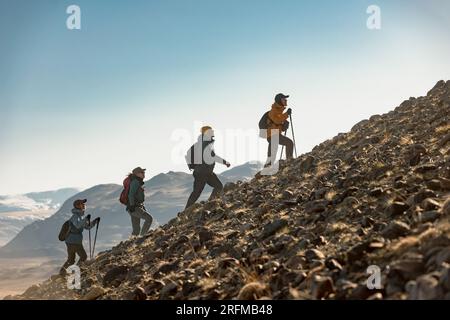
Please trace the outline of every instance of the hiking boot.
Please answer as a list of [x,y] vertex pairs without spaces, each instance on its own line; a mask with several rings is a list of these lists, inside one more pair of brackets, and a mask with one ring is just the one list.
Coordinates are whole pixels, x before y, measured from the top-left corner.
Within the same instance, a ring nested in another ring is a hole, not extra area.
[[61,268],[59,272],[59,276],[64,277],[67,275],[67,272],[65,268]]

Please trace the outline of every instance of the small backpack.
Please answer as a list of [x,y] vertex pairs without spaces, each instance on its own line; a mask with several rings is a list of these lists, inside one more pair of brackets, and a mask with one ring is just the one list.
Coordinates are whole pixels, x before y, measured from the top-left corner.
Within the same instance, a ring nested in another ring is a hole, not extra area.
[[185,158],[187,165],[189,169],[190,170],[194,170],[196,166],[193,160],[193,157],[195,145],[196,144],[192,145],[185,156]]
[[60,233],[59,231],[58,239],[61,241],[65,241],[67,238],[70,232],[70,220],[66,220],[68,221],[65,221],[61,228]]
[[128,176],[123,182],[123,187],[124,187],[120,195],[119,201],[124,205],[128,205],[128,197],[130,186],[131,180],[131,176]]
[[269,111],[265,113],[264,114],[260,120],[259,123],[259,127],[260,131],[259,136],[264,139],[267,138],[267,132],[271,123],[273,123],[274,122],[270,119],[269,114],[270,111]]
[[269,111],[262,116],[262,117],[259,122],[259,129],[262,130],[267,130],[269,127],[269,122],[270,120],[269,115]]

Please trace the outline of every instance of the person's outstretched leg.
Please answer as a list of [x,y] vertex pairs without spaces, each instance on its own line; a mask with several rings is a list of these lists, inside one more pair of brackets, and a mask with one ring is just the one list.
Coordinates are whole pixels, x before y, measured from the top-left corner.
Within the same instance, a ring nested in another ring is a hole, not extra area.
[[144,223],[141,230],[140,235],[142,236],[147,234],[150,228],[153,221],[153,219],[151,215],[146,211],[145,207],[137,207],[135,213],[136,211],[136,215],[138,215],[140,220],[141,219],[144,220]]
[[294,145],[292,140],[285,136],[281,135],[279,137],[279,143],[280,145],[284,145],[286,148],[286,158],[288,159],[292,159],[293,157],[293,151]]
[[211,200],[219,196],[221,193],[223,189],[223,185],[222,183],[215,173],[211,173],[207,180],[207,184],[214,188],[209,198],[209,200]]
[[60,270],[60,274],[63,275],[67,274],[66,273],[66,270],[67,268],[75,263],[76,255],[76,251],[74,247],[74,245],[66,243],[67,249],[68,257],[66,261]]
[[279,140],[279,135],[277,136],[272,136],[267,138],[268,144],[268,150],[267,155],[268,157],[265,166],[266,167],[270,166],[275,164],[276,160],[277,150],[278,152]]
[[131,218],[132,228],[132,236],[138,236],[140,233],[140,228],[141,230],[140,223],[140,218],[137,216],[136,216],[135,212],[129,212]]
[[79,244],[75,245],[74,249],[76,253],[79,257],[79,259],[77,263],[78,266],[81,266],[87,259],[87,254],[82,244]]
[[204,188],[206,183],[206,179],[203,175],[194,173],[194,179],[193,190],[187,202],[185,209],[189,208],[192,205],[197,201],[201,194]]

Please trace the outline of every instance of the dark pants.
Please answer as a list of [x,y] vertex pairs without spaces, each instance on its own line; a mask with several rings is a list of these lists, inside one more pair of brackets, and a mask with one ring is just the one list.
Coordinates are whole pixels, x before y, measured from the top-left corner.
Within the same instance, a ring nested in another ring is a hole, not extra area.
[[76,254],[77,256],[78,254],[79,258],[77,265],[79,265],[85,261],[87,260],[87,255],[84,248],[82,244],[70,244],[66,243],[68,256],[67,260],[62,267],[60,272],[61,274],[65,274],[66,269],[70,266],[74,265],[75,264]]
[[195,203],[201,195],[202,192],[206,184],[214,188],[209,199],[211,200],[219,196],[223,189],[223,185],[215,173],[212,172],[210,173],[193,172],[194,179],[193,190],[190,196],[186,205],[186,209]]
[[[288,159],[292,159],[293,157],[293,152],[294,146],[293,141],[285,136],[279,134],[279,139],[278,144],[286,147],[286,158]],[[268,137],[267,140],[269,144],[268,149],[268,162],[271,161],[272,155],[271,151],[272,145],[272,137]],[[278,151],[278,145],[276,145],[275,147],[274,145],[274,150]],[[276,155],[277,154],[273,155],[276,156]]]

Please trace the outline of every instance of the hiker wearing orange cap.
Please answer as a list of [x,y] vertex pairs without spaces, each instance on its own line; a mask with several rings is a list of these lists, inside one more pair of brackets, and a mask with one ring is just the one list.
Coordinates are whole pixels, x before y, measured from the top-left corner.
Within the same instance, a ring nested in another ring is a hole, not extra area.
[[211,126],[205,126],[201,128],[201,134],[198,138],[198,140],[189,150],[185,158],[190,170],[193,170],[194,181],[193,190],[186,204],[186,209],[188,208],[196,202],[200,196],[206,184],[207,184],[214,188],[209,199],[211,200],[220,195],[223,189],[223,185],[217,176],[214,172],[215,163],[221,163],[230,168],[230,163],[222,158],[216,155],[213,148],[214,141],[214,132]]

